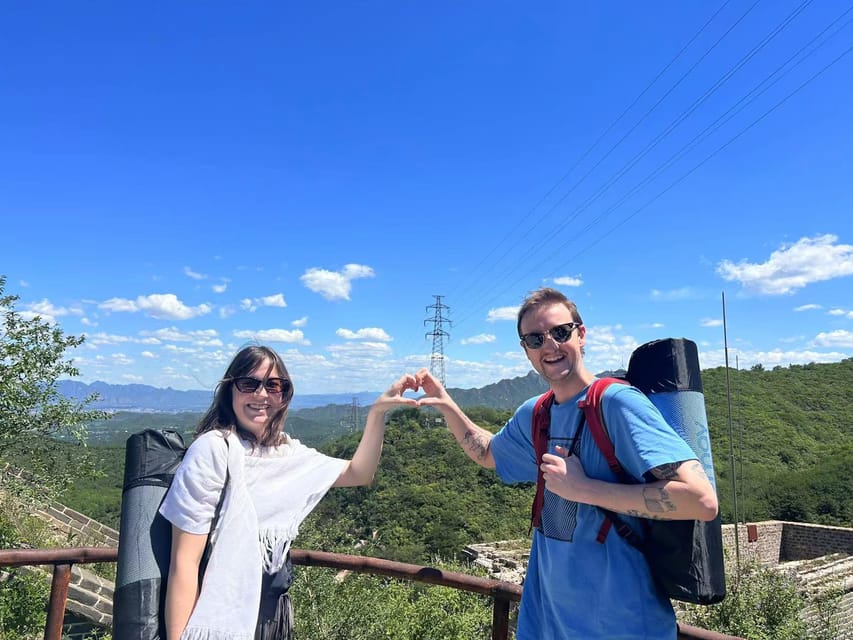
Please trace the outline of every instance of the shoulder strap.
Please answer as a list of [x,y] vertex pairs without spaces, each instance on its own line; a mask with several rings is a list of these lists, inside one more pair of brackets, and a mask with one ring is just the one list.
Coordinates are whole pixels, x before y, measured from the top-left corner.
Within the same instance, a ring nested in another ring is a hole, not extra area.
[[[606,430],[603,414],[602,400],[605,390],[612,384],[629,384],[624,380],[613,378],[601,378],[593,381],[590,386],[584,399],[578,402],[579,408],[583,410],[591,436],[607,462],[608,466],[621,483],[633,483],[633,481],[623,469],[616,456],[613,444]],[[599,530],[596,540],[603,544],[611,527],[615,526],[617,534],[639,550],[642,545],[642,540],[618,514],[612,511],[598,507],[604,513],[605,518]]]
[[532,507],[530,531],[541,524],[541,512],[544,501],[544,492],[545,488],[543,475],[539,463],[543,455],[547,452],[550,427],[550,410],[554,400],[554,391],[550,390],[541,395],[534,406],[531,429],[531,437],[537,463],[537,487]]
[[227,434],[224,439],[226,446],[226,471],[225,478],[215,510],[211,523],[210,528],[205,546],[199,566],[199,590],[201,587],[203,577],[206,570],[213,547],[212,536],[216,528],[220,515],[226,489],[229,483],[230,477],[230,470],[227,463],[230,449]]
[[603,414],[602,401],[605,390],[612,384],[628,384],[624,381],[616,378],[601,378],[595,380],[591,383],[584,399],[578,402],[579,408],[583,410],[591,434],[597,446],[606,460],[612,472],[619,478],[620,482],[625,483],[628,479],[621,465],[616,457],[614,447],[606,430]]

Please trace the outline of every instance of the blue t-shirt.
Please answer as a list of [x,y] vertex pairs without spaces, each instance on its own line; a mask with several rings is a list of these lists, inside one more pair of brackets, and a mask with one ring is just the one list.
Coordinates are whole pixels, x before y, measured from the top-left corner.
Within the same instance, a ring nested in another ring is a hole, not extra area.
[[[670,601],[654,584],[646,562],[641,553],[611,530],[603,544],[595,540],[605,516],[595,507],[562,499],[546,489],[540,529],[535,530],[520,606],[517,640],[675,640],[677,632],[674,613]],[[694,459],[695,455],[686,443],[665,421],[649,399],[634,387],[613,384],[606,389],[602,402],[605,423],[618,459],[626,472],[640,481],[650,469],[664,464]],[[531,437],[532,412],[537,398],[532,398],[521,406],[503,428],[493,437],[490,447],[499,476],[506,483],[536,482],[538,466]],[[576,404],[587,394],[585,389],[575,397],[551,408],[549,452],[558,444],[579,456],[586,474],[592,478],[618,483],[587,429],[583,428],[579,443],[574,439],[582,415]],[[638,520],[624,515],[625,520],[635,531],[642,532]]]

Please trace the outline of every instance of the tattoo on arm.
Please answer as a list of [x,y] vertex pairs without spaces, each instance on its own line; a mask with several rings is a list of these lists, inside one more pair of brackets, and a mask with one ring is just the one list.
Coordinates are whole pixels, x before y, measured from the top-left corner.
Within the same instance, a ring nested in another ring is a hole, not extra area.
[[483,460],[486,458],[488,447],[488,440],[481,435],[472,431],[466,431],[461,441],[462,446],[470,452],[472,456],[479,460]]
[[650,470],[650,473],[656,478],[660,480],[670,480],[676,477],[678,468],[681,464],[680,461],[675,463],[667,463],[656,467]]
[[663,488],[648,487],[643,489],[643,497],[646,508],[649,513],[654,514],[672,512],[676,510],[676,506],[672,501],[667,490]]

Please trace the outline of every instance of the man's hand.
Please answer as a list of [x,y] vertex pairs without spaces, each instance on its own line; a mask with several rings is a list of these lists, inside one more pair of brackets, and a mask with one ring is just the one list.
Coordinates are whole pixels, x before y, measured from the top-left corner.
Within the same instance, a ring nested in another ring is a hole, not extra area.
[[546,489],[567,500],[583,502],[581,498],[585,484],[589,480],[584,471],[579,459],[561,446],[556,446],[556,454],[543,454],[540,467],[543,473]]

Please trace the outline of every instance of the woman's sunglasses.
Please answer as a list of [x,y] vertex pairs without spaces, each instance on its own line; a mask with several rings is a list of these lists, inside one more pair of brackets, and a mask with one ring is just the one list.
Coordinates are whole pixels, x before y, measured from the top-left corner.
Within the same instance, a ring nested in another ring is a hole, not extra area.
[[274,377],[262,380],[252,377],[245,376],[243,377],[236,377],[231,379],[238,391],[245,393],[255,393],[262,384],[266,391],[271,394],[275,394],[288,393],[291,388],[291,383],[289,379]]
[[556,343],[561,344],[569,341],[575,328],[582,326],[581,323],[570,322],[564,324],[558,325],[551,328],[545,333],[541,332],[533,332],[521,335],[520,338],[522,344],[531,349],[539,349],[545,344],[546,335],[550,335]]

